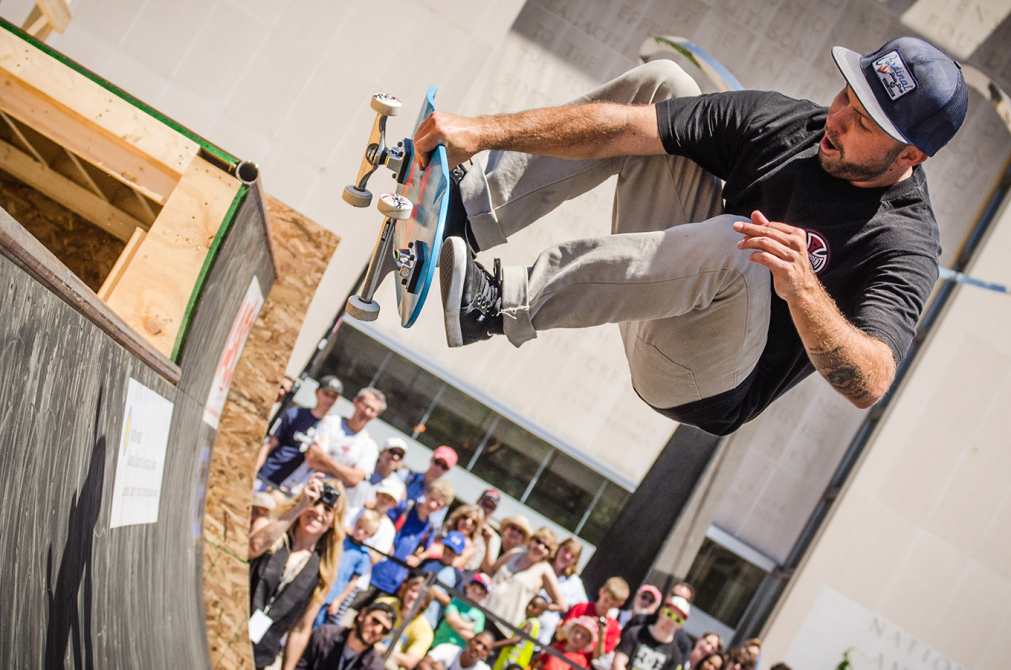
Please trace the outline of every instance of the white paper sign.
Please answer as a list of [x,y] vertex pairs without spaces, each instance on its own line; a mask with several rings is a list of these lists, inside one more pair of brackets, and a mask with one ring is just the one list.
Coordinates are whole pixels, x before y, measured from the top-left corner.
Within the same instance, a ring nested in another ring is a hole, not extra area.
[[239,357],[264,302],[258,279],[254,276],[234,322],[230,334],[218,365],[205,407],[203,415],[203,421],[216,430],[218,428],[228,391]]
[[830,588],[824,587],[783,660],[792,668],[836,668],[843,659],[843,655],[848,649],[853,670],[968,670],[957,661],[943,654],[876,613]]
[[110,519],[110,528],[136,524],[157,523],[160,495],[168,439],[174,407],[173,403],[134,379],[129,379],[122,433],[119,445]]

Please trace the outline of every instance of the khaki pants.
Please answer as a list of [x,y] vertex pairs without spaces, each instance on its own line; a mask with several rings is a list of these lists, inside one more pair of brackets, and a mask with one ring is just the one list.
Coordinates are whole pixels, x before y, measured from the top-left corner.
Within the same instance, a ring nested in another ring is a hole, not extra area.
[[[460,187],[474,235],[482,250],[496,245],[566,201],[594,188],[612,175],[619,176],[613,207],[611,235],[565,242],[543,251],[531,267],[508,267],[503,270],[504,333],[515,346],[534,338],[538,330],[587,327],[607,323],[619,323],[635,389],[653,407],[670,408],[725,392],[737,386],[754,368],[765,345],[770,311],[771,279],[767,269],[748,260],[750,253],[736,248],[741,237],[731,226],[739,217],[722,214],[721,183],[690,160],[676,156],[634,156],[572,161],[508,152],[493,152],[469,170]],[[696,83],[673,62],[657,61],[634,69],[575,102],[604,101],[641,104],[700,93]]]

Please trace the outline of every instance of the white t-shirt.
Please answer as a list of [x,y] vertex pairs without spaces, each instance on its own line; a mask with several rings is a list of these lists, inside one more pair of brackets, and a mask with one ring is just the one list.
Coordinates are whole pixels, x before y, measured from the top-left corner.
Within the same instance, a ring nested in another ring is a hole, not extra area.
[[[443,663],[446,670],[464,670],[460,664],[459,660],[463,650],[461,647],[450,643],[446,643],[436,646],[427,653],[432,659]],[[483,661],[477,660],[474,665],[465,670],[489,670],[489,666]]]
[[[357,486],[347,489],[346,506],[350,509],[363,507],[369,496],[372,487],[366,481],[373,473],[378,456],[378,446],[365,428],[354,434],[348,434],[344,418],[328,414],[317,427],[317,441],[330,456],[343,465],[362,469],[365,473],[365,480]],[[293,490],[304,485],[315,471],[310,468],[305,461],[281,484]]]

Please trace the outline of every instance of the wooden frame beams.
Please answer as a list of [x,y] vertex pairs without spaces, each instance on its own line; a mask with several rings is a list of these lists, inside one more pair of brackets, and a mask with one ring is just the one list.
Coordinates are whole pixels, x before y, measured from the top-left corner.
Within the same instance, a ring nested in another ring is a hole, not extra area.
[[135,228],[147,226],[111,204],[106,199],[102,198],[48,167],[45,163],[38,160],[7,143],[0,141],[0,168],[18,179],[100,227],[121,240],[126,241],[130,239]]

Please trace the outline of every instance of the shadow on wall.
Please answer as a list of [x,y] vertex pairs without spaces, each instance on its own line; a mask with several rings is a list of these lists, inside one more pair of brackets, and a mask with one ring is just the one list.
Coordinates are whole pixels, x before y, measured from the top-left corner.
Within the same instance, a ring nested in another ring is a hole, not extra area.
[[[100,388],[95,409],[93,446],[87,475],[70,507],[67,536],[54,587],[53,580],[53,544],[49,546],[46,570],[49,612],[46,639],[46,668],[65,668],[68,645],[73,642],[73,667],[78,670],[91,670],[95,667],[92,646],[91,616],[93,595],[92,580],[92,551],[95,529],[101,510],[104,482],[107,443],[105,435],[99,435],[98,430],[104,393],[104,388]],[[83,588],[83,603],[80,595]]]

